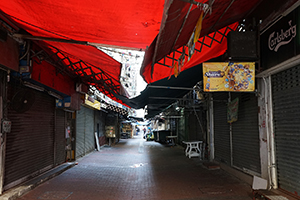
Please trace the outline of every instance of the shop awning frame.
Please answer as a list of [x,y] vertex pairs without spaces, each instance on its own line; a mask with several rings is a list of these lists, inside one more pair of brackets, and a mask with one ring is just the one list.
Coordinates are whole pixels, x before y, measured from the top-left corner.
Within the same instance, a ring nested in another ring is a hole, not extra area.
[[[206,35],[201,38],[196,42],[200,44],[200,46],[196,44],[195,51],[201,53],[203,46],[205,46],[211,48],[213,44],[213,42],[216,42],[220,44],[223,42],[224,38],[227,38],[227,35],[223,33],[227,33],[230,31],[234,31],[237,29],[232,29],[232,28],[228,26],[225,28],[225,32],[221,32],[220,30],[215,31],[209,35]],[[155,64],[156,64],[171,68],[174,66],[166,64],[166,59],[170,59],[174,62],[171,63],[173,63],[178,60],[178,55],[176,58],[176,55],[180,54],[180,56],[187,47],[188,46],[184,45],[182,47],[178,49],[173,51],[168,55],[164,56],[161,60],[157,61],[153,64],[152,65],[153,68]],[[215,37],[218,34],[223,36],[219,39]],[[207,42],[207,37],[210,40],[208,41]],[[189,56],[186,54],[185,52],[185,56]]]
[[[47,46],[39,43],[43,51],[33,52],[35,53],[31,56],[43,59],[46,61],[57,69],[57,73],[64,73],[71,77],[71,78],[75,78],[80,77],[81,81],[89,85],[93,85],[101,92],[107,96],[111,97],[111,92],[115,93],[120,94],[120,90],[121,84],[115,84],[120,82],[115,79],[105,72],[100,68],[82,60],[78,58],[75,59],[74,56],[68,54],[68,53],[61,50],[51,45],[47,44]],[[100,72],[95,72],[94,68],[95,69]]]

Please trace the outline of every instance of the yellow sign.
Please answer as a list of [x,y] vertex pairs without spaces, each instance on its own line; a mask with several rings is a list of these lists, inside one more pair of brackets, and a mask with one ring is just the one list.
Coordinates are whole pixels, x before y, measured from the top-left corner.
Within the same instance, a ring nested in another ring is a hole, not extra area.
[[85,100],[84,104],[93,108],[99,110],[101,109],[100,102],[96,100],[90,96],[86,94],[85,96]]
[[226,91],[235,91],[239,92],[248,91],[255,91],[255,63],[253,62],[234,63],[230,62],[229,63],[221,62],[219,63],[203,63],[203,84],[205,92]]

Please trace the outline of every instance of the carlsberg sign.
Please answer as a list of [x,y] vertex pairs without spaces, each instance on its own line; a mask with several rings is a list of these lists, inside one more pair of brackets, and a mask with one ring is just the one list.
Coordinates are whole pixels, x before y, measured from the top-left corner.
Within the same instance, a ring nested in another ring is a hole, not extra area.
[[272,32],[269,36],[268,43],[268,48],[272,51],[273,51],[277,52],[280,47],[289,43],[293,40],[292,39],[296,37],[296,25],[294,24],[293,23],[291,19],[290,21],[288,21],[289,28],[287,29],[281,29],[280,31],[276,31]]

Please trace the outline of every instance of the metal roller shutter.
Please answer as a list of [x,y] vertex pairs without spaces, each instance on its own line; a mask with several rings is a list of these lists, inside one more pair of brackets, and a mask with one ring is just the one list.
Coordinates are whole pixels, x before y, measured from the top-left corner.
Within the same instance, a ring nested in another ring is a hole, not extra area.
[[259,130],[258,127],[258,103],[257,98],[255,94],[247,93],[232,93],[232,100],[238,97],[239,98],[238,119],[237,121],[232,123],[232,138],[233,152],[232,150],[233,156],[233,165],[241,169],[245,170],[252,171],[259,174],[261,173],[260,154]]
[[92,151],[95,149],[95,145],[94,126],[94,110],[81,106],[81,110],[77,111],[76,123],[76,156],[77,158],[83,156]]
[[104,136],[105,134],[105,119],[106,113],[102,111],[95,111],[95,131],[97,131],[97,123],[98,125],[98,135],[99,133],[98,137]]
[[84,155],[85,155],[85,109],[82,105],[81,108],[76,114],[76,158],[80,157]]
[[297,66],[272,76],[273,111],[276,151],[277,170],[279,186],[283,189],[287,190],[291,192],[300,194],[300,156],[300,92],[300,87],[299,83],[300,79],[300,66]]
[[60,109],[56,109],[55,122],[55,164],[57,165],[62,163],[66,161],[66,156],[65,145],[66,147],[65,140],[65,118],[65,111]]
[[94,126],[94,110],[87,108],[85,108],[85,114],[86,112],[85,118],[86,116],[85,127],[85,154],[90,152],[94,150],[95,148],[95,143]]
[[[26,88],[20,88],[15,86],[9,89],[9,98],[12,102],[12,98],[16,93],[17,91],[26,90],[26,93],[35,97],[32,106],[26,112],[18,112],[12,109],[12,105],[9,107],[8,116],[12,123],[11,133],[7,134],[5,165],[4,189],[7,189],[32,177],[38,175],[44,171],[51,168],[54,162],[54,116],[55,102],[53,98],[47,94]],[[21,111],[21,107],[19,111]]]
[[215,159],[221,162],[223,162],[229,165],[231,164],[230,142],[230,126],[228,122],[227,124],[227,109],[228,93],[214,93],[213,98],[214,102],[213,107],[214,113],[214,131],[215,153]]

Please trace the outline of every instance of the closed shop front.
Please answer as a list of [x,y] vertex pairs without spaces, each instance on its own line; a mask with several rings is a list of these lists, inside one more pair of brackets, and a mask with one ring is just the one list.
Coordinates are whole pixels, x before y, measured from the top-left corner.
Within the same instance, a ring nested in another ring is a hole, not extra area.
[[66,150],[65,152],[66,146],[66,126],[65,111],[61,109],[56,109],[55,114],[55,164],[57,165],[62,163],[66,161]]
[[284,16],[265,31],[261,37],[262,66],[265,70],[261,76],[266,77],[270,80],[271,88],[272,93],[271,93],[273,120],[273,124],[271,134],[274,134],[274,156],[275,154],[274,164],[277,170],[277,180],[279,188],[283,189],[294,194],[300,194],[300,139],[300,87],[299,83],[300,79],[300,39],[299,35],[300,17],[300,7],[298,6],[297,8]]
[[[9,120],[7,117],[7,94],[6,90],[7,80],[7,72],[0,69],[0,117],[1,123],[4,123],[4,120]],[[0,151],[0,162],[3,163],[5,162],[4,158],[5,152],[5,140],[7,133],[8,131],[9,133],[9,127],[6,131],[4,127],[1,127],[0,136],[5,139],[3,140],[4,139],[1,140]],[[0,183],[0,192],[2,195],[3,189],[3,174],[1,174]],[[2,172],[4,171],[4,167],[2,164],[0,167],[0,171]]]
[[233,166],[238,168],[249,173],[259,175],[261,171],[260,156],[260,144],[259,140],[258,119],[258,103],[256,95],[252,93],[232,93],[232,100],[239,97],[238,116],[238,120],[232,123],[232,148]]
[[103,111],[96,111],[95,109],[95,131],[97,134],[99,141],[99,145],[102,146],[104,145],[106,141],[105,140],[105,120],[107,113],[106,113]]
[[214,134],[215,158],[217,161],[225,163],[228,165],[231,165],[231,158],[230,129],[230,125],[227,121],[227,108],[228,94],[227,92],[225,93],[214,93],[213,96],[213,102],[214,130]]
[[8,97],[10,101],[10,105],[8,109],[8,117],[12,123],[11,132],[7,134],[6,147],[4,189],[9,188],[28,179],[40,174],[44,171],[54,166],[54,129],[55,122],[54,117],[55,103],[55,99],[46,93],[19,86],[17,83],[9,86],[9,93]]
[[[255,175],[259,175],[261,170],[260,157],[260,145],[259,141],[258,118],[258,106],[257,97],[252,93],[227,93],[214,93],[213,96],[214,136],[215,158],[218,161],[239,169],[247,173]],[[229,124],[227,118],[227,108],[229,95],[233,101],[235,98],[239,98],[238,109],[238,120]]]
[[274,128],[275,136],[276,155],[278,179],[279,187],[294,193],[300,194],[300,120],[300,83],[299,85],[300,77],[300,65],[294,67],[279,73],[272,76],[272,85],[273,107]]
[[83,106],[81,106],[81,108],[76,114],[76,158],[83,156],[92,151],[95,149],[95,143],[94,122],[94,110]]

